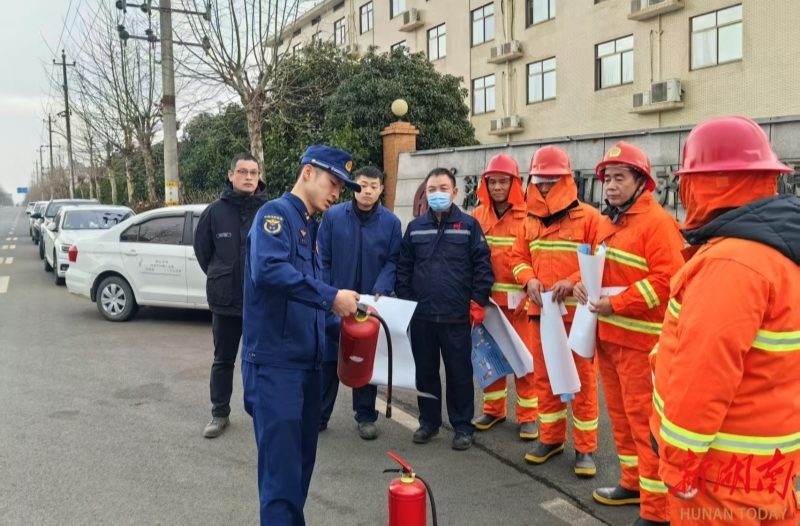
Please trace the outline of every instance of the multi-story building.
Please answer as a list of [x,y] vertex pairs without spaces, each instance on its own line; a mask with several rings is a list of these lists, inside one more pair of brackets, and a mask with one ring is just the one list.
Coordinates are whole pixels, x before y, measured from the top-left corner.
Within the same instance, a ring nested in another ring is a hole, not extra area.
[[795,27],[800,15],[799,0],[326,0],[301,16],[283,35],[283,53],[291,53],[313,38],[331,40],[355,53],[374,45],[386,52],[398,46],[426,54],[439,71],[462,77],[470,93],[468,103],[479,142],[487,144],[690,126],[711,117],[736,113],[760,120],[800,116],[800,36]]

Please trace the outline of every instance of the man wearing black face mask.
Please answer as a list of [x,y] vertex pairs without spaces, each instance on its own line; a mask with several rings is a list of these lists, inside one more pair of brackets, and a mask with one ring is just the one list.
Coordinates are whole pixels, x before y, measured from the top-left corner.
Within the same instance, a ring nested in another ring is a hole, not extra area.
[[207,297],[213,318],[212,329],[215,349],[210,381],[210,391],[212,406],[212,419],[203,431],[206,438],[214,438],[220,435],[229,424],[230,404],[235,364],[242,334],[242,302],[246,239],[257,211],[267,199],[265,182],[259,179],[259,166],[256,158],[244,152],[236,156],[231,163],[231,168],[219,199],[205,209],[197,225],[193,244],[198,263],[207,276]]
[[430,211],[410,222],[402,241],[397,269],[396,293],[399,298],[418,302],[411,324],[411,344],[416,366],[416,384],[419,391],[435,395],[437,399],[417,398],[420,410],[419,429],[413,434],[413,443],[425,444],[437,434],[442,423],[440,365],[440,357],[444,361],[447,380],[446,400],[450,422],[455,431],[451,448],[463,451],[471,447],[475,427],[471,422],[474,415],[474,398],[471,357],[471,327],[481,324],[495,278],[491,262],[491,252],[479,222],[471,216],[462,212],[453,202],[457,192],[454,175],[448,169],[436,168],[427,176],[425,183]]

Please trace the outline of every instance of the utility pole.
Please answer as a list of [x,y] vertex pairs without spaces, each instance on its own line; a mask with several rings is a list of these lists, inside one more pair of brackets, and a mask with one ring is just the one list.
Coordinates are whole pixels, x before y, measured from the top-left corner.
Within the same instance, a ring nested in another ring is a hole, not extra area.
[[158,8],[151,7],[148,2],[141,5],[131,4],[124,0],[117,0],[116,7],[126,13],[126,7],[137,7],[148,14],[156,8],[160,15],[160,39],[156,38],[150,29],[146,30],[147,37],[135,36],[130,34],[122,24],[116,27],[123,43],[129,39],[144,40],[152,44],[161,43],[162,97],[161,106],[164,143],[165,205],[170,206],[180,205],[180,180],[179,173],[176,110],[175,75],[173,52],[173,44],[201,47],[207,52],[210,48],[210,42],[205,36],[201,44],[174,40],[172,21],[172,13],[200,16],[210,22],[211,4],[207,3],[205,12],[194,11],[172,8],[170,0],[159,0]]
[[162,102],[161,106],[164,138],[165,199],[165,205],[170,206],[180,205],[179,186],[179,167],[178,163],[175,82],[174,77],[175,73],[173,55],[173,37],[171,0],[159,0],[161,45],[162,95]]
[[48,146],[46,145],[40,145],[39,149],[40,165],[39,190],[40,196],[43,200],[44,194],[44,186],[43,182],[44,178],[44,169],[43,156],[42,149]]
[[74,172],[72,150],[70,114],[68,87],[67,66],[75,66],[75,62],[69,65],[66,61],[66,55],[64,50],[62,50],[62,62],[58,63],[53,59],[53,64],[62,66],[63,76],[63,86],[65,102],[66,134],[68,153],[68,159],[70,176],[69,187],[70,199],[74,199]]

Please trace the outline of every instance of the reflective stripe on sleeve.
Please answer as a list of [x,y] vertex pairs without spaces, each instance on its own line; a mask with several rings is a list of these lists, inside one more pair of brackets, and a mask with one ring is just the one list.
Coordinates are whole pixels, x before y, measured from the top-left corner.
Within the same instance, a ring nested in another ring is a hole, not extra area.
[[669,313],[673,315],[676,319],[679,318],[681,308],[681,304],[673,298],[671,298],[668,303],[668,309]]
[[532,270],[533,270],[531,266],[527,264],[523,263],[518,265],[512,270],[512,273],[516,279],[518,273],[525,269]]
[[752,346],[757,349],[773,352],[783,352],[800,351],[800,331],[790,332],[775,332],[763,330],[759,330]]
[[491,290],[495,292],[505,292],[520,293],[524,291],[523,285],[516,284],[498,283],[494,283]]
[[659,346],[659,343],[656,343],[656,344],[653,348],[650,353],[651,356],[657,354]]
[[665,441],[678,448],[685,451],[689,449],[696,453],[706,453],[711,446],[715,435],[706,435],[693,432],[683,428],[669,421],[664,415],[663,400],[654,389],[653,396],[654,407],[661,418],[660,434]]
[[649,272],[649,268],[646,259],[624,251],[614,248],[606,248],[606,259],[639,269],[645,272]]
[[660,335],[662,327],[662,324],[643,321],[616,315],[610,316],[599,316],[598,319],[603,322],[628,330],[653,335]]
[[657,294],[650,283],[646,278],[635,283],[636,286],[644,298],[649,308],[655,308],[661,304],[660,300],[657,295]]

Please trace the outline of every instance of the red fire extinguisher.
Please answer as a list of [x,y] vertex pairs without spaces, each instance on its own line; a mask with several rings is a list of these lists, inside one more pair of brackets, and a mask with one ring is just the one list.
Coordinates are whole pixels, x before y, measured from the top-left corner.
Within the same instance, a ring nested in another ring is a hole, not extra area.
[[367,384],[372,376],[379,334],[379,327],[382,326],[386,334],[388,357],[388,379],[386,409],[386,418],[391,418],[392,370],[393,360],[391,336],[385,320],[380,316],[375,308],[361,303],[357,303],[357,314],[352,317],[342,318],[341,322],[340,341],[337,371],[341,383],[352,388],[360,388]]
[[427,515],[426,494],[430,497],[433,526],[437,526],[437,516],[434,498],[429,485],[420,477],[414,471],[404,460],[390,451],[389,456],[401,465],[401,469],[394,468],[386,469],[383,473],[394,472],[400,472],[400,477],[391,481],[388,492],[389,508],[388,526],[427,526]]

